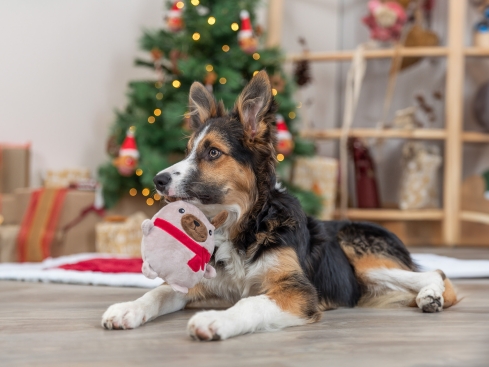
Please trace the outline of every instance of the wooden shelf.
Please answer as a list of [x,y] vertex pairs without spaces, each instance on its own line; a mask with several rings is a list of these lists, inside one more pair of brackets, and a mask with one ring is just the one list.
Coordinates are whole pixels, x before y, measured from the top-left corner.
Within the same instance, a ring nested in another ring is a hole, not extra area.
[[[351,220],[362,220],[385,221],[407,220],[411,221],[430,220],[442,220],[444,216],[442,209],[407,210],[391,209],[362,209],[352,208],[347,211],[348,218]],[[335,216],[339,218],[340,214],[339,211],[336,211]]]
[[462,211],[460,214],[460,219],[464,221],[474,222],[478,223],[489,224],[489,214],[485,213],[476,212],[470,211]]
[[[350,50],[346,51],[326,52],[313,52],[297,54],[291,54],[286,57],[286,61],[299,61],[305,59],[311,61],[347,61],[352,59],[354,54],[354,50]],[[442,57],[448,55],[448,49],[445,47],[410,47],[408,48],[400,48],[398,52],[401,55],[405,57],[409,56],[430,57]],[[367,59],[390,58],[394,57],[396,54],[396,50],[391,48],[392,49],[381,49],[365,50],[364,54]]]
[[464,142],[475,143],[489,143],[489,134],[487,133],[468,131],[466,131],[462,133],[462,138]]
[[489,48],[484,48],[470,47],[465,49],[465,54],[466,56],[475,57],[480,57],[489,56]]
[[[378,129],[373,129],[364,128],[360,129],[351,129],[348,135],[349,137],[368,138],[382,138],[415,139],[438,140],[442,140],[446,138],[446,131],[443,129],[422,129],[408,130],[386,129],[382,130]],[[305,138],[321,140],[335,139],[339,139],[342,133],[341,129],[333,129],[329,130],[305,130],[301,131],[301,136]]]

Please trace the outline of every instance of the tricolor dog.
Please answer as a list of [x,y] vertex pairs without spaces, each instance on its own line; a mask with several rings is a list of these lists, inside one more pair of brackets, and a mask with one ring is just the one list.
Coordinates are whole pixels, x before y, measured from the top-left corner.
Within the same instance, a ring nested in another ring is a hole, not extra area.
[[275,152],[276,137],[275,116],[276,106],[267,74],[263,70],[253,78],[239,96],[232,111],[228,112],[200,83],[194,83],[190,90],[189,101],[193,133],[188,142],[187,155],[184,160],[160,172],[154,179],[157,191],[169,202],[184,200],[194,204],[211,219],[223,210],[228,212],[227,220],[215,233],[215,248],[210,264],[218,271],[214,279],[204,279],[186,294],[176,292],[166,284],[150,291],[135,301],[115,304],[109,307],[102,317],[102,326],[108,329],[133,329],[162,315],[181,310],[191,302],[219,298],[230,302],[234,305],[226,310],[197,312],[188,322],[188,334],[196,340],[220,340],[251,332],[284,328],[318,321],[326,310],[356,306],[383,307],[391,305],[419,307],[423,312],[437,312],[456,303],[457,298],[451,283],[441,271],[419,272],[403,244],[395,235],[376,225],[343,221],[322,222],[305,215],[298,201],[277,184]]

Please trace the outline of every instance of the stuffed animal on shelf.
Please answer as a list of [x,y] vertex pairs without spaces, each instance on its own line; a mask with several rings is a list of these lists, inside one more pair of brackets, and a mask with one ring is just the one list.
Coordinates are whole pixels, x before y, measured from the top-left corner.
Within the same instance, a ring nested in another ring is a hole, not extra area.
[[160,277],[176,291],[188,294],[188,289],[193,287],[204,277],[209,279],[216,276],[216,271],[209,263],[214,250],[215,229],[222,225],[227,219],[228,213],[224,211],[215,216],[211,223],[201,211],[192,204],[182,201],[176,201],[165,206],[151,219],[143,220],[142,227],[143,237],[141,247],[143,262],[142,271],[145,276],[151,279]]

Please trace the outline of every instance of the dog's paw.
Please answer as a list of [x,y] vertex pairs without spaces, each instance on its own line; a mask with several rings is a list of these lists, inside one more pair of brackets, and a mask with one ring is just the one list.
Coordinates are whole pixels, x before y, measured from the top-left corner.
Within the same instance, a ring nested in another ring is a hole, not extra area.
[[237,334],[233,330],[234,323],[223,313],[226,311],[206,311],[204,312],[200,312],[196,314],[189,320],[187,328],[188,333],[193,339],[202,341],[223,340]]
[[125,302],[112,305],[105,312],[102,317],[101,325],[106,329],[134,329],[148,321],[144,307],[143,307],[136,302]]
[[439,312],[443,310],[443,305],[444,301],[441,290],[437,289],[439,287],[433,286],[428,286],[421,289],[421,290],[416,298],[416,302],[418,306],[423,312],[430,313]]

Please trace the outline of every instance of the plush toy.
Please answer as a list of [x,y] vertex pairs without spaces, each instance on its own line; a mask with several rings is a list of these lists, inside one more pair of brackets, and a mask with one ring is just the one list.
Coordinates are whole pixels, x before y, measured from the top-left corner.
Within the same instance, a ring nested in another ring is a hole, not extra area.
[[143,262],[142,271],[145,276],[151,279],[160,277],[176,291],[188,294],[188,289],[193,287],[204,277],[209,279],[216,276],[216,271],[209,263],[214,247],[215,229],[224,223],[227,218],[227,212],[223,211],[214,217],[211,223],[199,209],[193,205],[183,201],[177,201],[167,205],[162,209],[151,219],[146,219],[142,224],[143,238],[141,248]]

